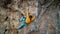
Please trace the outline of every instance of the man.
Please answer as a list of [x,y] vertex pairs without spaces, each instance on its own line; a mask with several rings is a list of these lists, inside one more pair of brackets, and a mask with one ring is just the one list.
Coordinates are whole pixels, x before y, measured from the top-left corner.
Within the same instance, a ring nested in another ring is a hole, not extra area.
[[31,16],[28,11],[27,13],[26,11],[26,17],[24,17],[23,13],[22,16],[20,19],[21,24],[18,26],[18,29],[20,29],[24,27],[25,26],[26,26],[32,22],[35,18],[35,16]]

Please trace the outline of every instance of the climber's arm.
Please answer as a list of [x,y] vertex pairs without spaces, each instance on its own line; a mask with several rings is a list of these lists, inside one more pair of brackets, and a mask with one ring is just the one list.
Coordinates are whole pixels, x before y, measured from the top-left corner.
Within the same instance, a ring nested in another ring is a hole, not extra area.
[[29,17],[29,13],[30,12],[26,11],[26,18]]
[[26,20],[25,21],[28,25],[31,21],[29,17],[30,16],[28,11],[27,13],[26,11]]
[[31,20],[32,22],[35,18],[35,17],[34,15]]

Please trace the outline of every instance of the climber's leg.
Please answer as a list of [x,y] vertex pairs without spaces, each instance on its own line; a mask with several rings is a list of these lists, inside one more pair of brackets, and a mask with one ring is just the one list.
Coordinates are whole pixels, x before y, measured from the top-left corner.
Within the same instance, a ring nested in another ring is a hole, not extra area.
[[21,22],[25,20],[25,17],[23,16],[18,20]]
[[24,27],[25,26],[26,26],[28,25],[24,22],[22,22],[18,27],[18,29],[20,29]]

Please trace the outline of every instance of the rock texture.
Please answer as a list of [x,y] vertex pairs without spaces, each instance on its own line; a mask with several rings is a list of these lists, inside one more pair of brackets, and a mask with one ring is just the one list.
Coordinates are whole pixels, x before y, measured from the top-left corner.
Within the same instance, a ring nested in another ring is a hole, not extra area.
[[[45,8],[45,6],[47,6],[49,2],[50,4],[51,0],[49,0],[49,1],[48,0],[38,0],[36,1],[36,0],[2,0],[0,1],[0,34],[57,34],[57,33],[60,34],[59,32],[60,32],[60,28],[59,28],[60,22],[59,21],[60,20],[60,10],[59,10],[60,8],[59,7],[60,7],[60,3],[58,3],[59,1],[56,2],[56,0],[54,0],[54,2],[49,7],[47,7],[47,10],[44,13],[40,19],[39,22],[37,25],[39,25],[39,26],[37,30],[33,30],[32,32],[31,29],[33,29],[34,26],[33,24],[34,24],[34,22],[30,23],[27,27],[22,28],[21,30],[17,30],[18,25],[22,22],[19,22],[19,19],[21,17],[21,13],[23,13],[24,15],[26,14],[26,11],[29,11],[32,16],[34,14],[36,16],[36,6],[35,3],[38,1],[38,9],[40,14],[42,10],[42,6],[44,5],[44,8]],[[58,5],[56,5],[58,3]],[[47,1],[48,1],[48,2]],[[41,2],[41,3],[40,3]]]

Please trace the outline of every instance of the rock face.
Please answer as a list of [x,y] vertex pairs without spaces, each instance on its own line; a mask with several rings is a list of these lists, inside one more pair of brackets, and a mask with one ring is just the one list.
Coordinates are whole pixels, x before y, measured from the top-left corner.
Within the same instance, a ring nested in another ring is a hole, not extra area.
[[[47,9],[43,14],[41,17],[40,19],[39,17],[39,23],[35,25],[32,25],[36,23],[34,22],[30,23],[28,26],[23,28],[19,30],[17,30],[18,25],[22,22],[19,21],[20,16],[21,18],[21,13],[23,13],[25,17],[26,11],[29,11],[30,13],[30,15],[35,15],[37,18],[39,15],[37,17],[36,15],[39,13],[37,12],[38,10],[41,15],[42,9],[42,5],[43,7],[44,5],[43,10],[46,8],[44,7],[48,5],[48,3],[49,3],[52,1],[50,0],[47,2],[47,0],[38,0],[38,4],[37,2],[36,4],[37,1],[35,0],[1,0],[0,3],[0,34],[58,34],[56,33],[60,34],[59,32],[60,32],[59,28],[60,29],[59,25],[60,25],[59,19],[60,21],[60,12],[59,8],[60,4],[56,5],[58,3],[53,2],[50,6],[49,4],[49,7],[47,7]],[[36,26],[38,25],[38,28],[36,29],[33,28]],[[56,1],[57,0],[55,0],[55,1]],[[40,2],[41,2],[41,3],[40,4]],[[37,8],[38,8],[38,9],[37,10]],[[38,20],[37,19],[37,21],[38,21]]]

